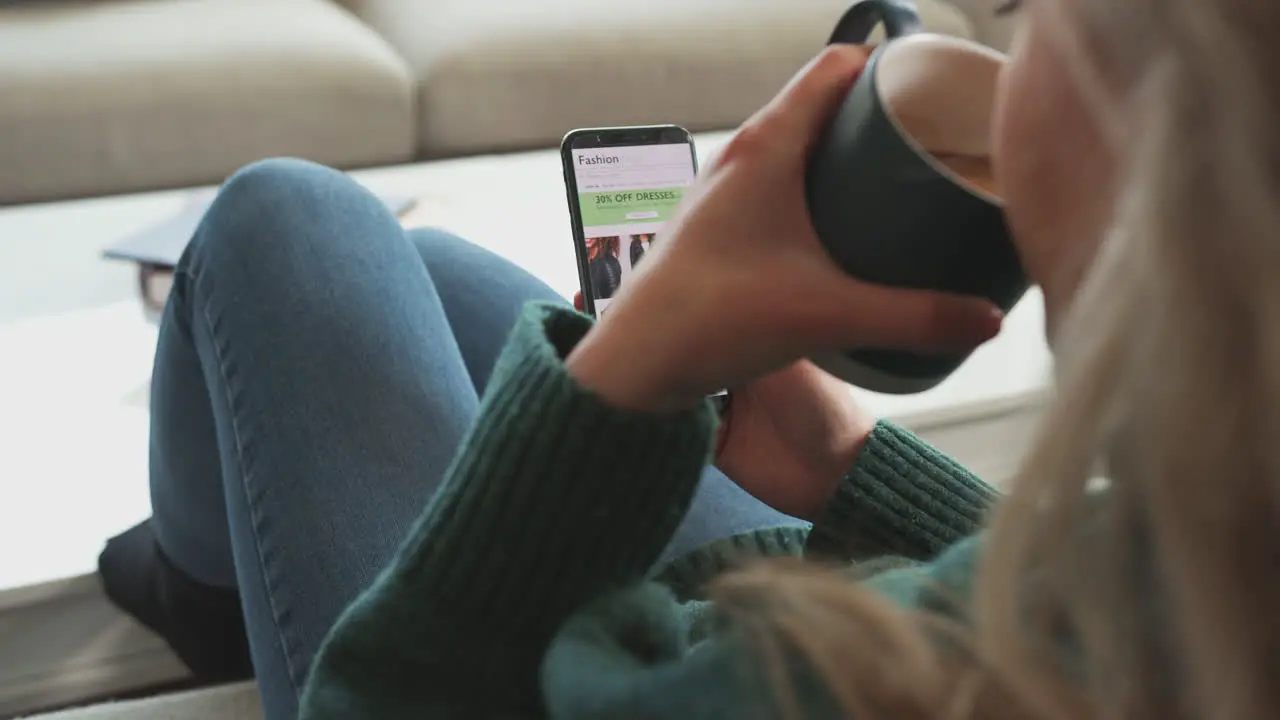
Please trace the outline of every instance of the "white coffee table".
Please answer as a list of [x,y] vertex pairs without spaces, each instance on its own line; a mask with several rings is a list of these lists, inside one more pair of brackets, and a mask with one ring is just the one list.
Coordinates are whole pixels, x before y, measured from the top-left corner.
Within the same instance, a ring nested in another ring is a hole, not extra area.
[[[74,693],[95,693],[181,675],[182,670],[157,642],[104,606],[92,577],[97,554],[107,538],[148,515],[146,390],[156,333],[137,301],[133,266],[100,259],[102,249],[119,238],[180,210],[189,190],[0,209],[0,426],[5,429],[0,465],[0,711]],[[357,177],[376,192],[425,198],[413,217],[417,223],[441,225],[513,260],[568,297],[578,286],[557,152],[545,151],[447,161],[357,172]],[[852,390],[874,411],[898,419],[997,483],[1007,477],[1027,434],[1050,368],[1037,297],[1030,297],[1010,316],[1005,335],[981,349],[963,369],[936,390],[918,396],[892,397]],[[63,629],[59,643],[40,638],[46,649],[33,655],[30,634],[41,618]],[[68,634],[65,614],[71,606],[98,619]],[[713,153],[727,135],[700,136],[700,154]],[[4,620],[27,612],[26,630]]]

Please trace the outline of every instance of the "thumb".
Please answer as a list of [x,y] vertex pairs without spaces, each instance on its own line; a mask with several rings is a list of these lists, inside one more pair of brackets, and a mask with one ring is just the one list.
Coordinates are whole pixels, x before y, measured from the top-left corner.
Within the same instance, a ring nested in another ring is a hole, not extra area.
[[996,336],[1002,327],[1003,313],[992,303],[982,298],[935,291],[898,288],[853,281],[843,284],[842,300],[824,304],[828,313],[839,314],[821,321],[833,331],[825,340],[840,348],[868,347],[936,353],[966,353]]
[[867,62],[870,47],[840,44],[829,46],[802,69],[779,94],[747,122],[760,125],[765,137],[775,138],[782,135],[797,142],[807,155]]

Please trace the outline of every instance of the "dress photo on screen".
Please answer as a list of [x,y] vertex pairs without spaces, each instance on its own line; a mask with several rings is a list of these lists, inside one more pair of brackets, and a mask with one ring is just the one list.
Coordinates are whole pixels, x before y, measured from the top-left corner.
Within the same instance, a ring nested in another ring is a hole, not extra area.
[[622,268],[619,257],[620,238],[616,236],[607,236],[603,237],[588,237],[586,241],[588,256],[588,268],[591,285],[598,299],[611,299],[619,288],[622,280]]
[[653,232],[645,234],[634,234],[630,236],[630,261],[633,269],[637,266],[640,260],[648,250],[654,236]]
[[561,150],[585,312],[598,317],[628,280],[696,176],[696,159],[692,139],[686,131],[676,126],[653,126],[576,130],[565,136]]

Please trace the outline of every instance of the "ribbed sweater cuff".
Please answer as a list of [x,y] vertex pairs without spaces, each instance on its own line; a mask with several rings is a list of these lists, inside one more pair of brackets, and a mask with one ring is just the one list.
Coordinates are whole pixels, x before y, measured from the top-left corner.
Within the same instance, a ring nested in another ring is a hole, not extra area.
[[629,412],[608,405],[569,376],[562,359],[591,327],[591,319],[558,306],[534,304],[526,308],[494,370],[477,419],[442,487],[414,530],[399,559],[403,581],[455,599],[469,617],[501,617],[522,631],[549,633],[578,606],[610,588],[641,579],[658,557],[685,513],[709,454],[716,420],[708,404],[677,414],[659,415]]
[[957,541],[979,531],[988,510],[1000,493],[908,431],[886,420],[877,423],[856,459],[854,467],[842,482],[809,536],[806,551],[810,556],[854,560],[894,554],[918,560],[930,559]]

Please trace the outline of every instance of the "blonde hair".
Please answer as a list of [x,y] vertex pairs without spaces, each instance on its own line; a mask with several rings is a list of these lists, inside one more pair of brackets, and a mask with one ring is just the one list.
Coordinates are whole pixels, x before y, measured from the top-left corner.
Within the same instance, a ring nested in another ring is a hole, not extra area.
[[[833,695],[853,717],[936,718],[1280,718],[1280,682],[1274,677],[1280,646],[1280,5],[1271,0],[1077,0],[1030,0],[1056,4],[1063,17],[1065,50],[1101,117],[1124,141],[1124,177],[1113,222],[1057,336],[1057,390],[1011,492],[992,516],[972,606],[973,626],[963,629],[902,612],[827,573],[765,567],[726,578],[717,591],[729,601],[748,595],[768,610],[747,621],[753,636],[800,653],[821,673]],[[1110,484],[1103,501],[1089,494],[1090,482],[1100,468]],[[1063,632],[1073,637],[1070,661],[1063,655]],[[935,642],[940,631],[959,642]]]

